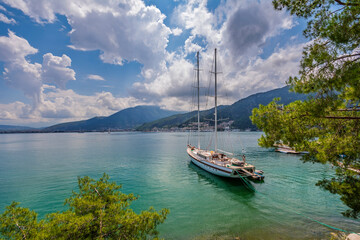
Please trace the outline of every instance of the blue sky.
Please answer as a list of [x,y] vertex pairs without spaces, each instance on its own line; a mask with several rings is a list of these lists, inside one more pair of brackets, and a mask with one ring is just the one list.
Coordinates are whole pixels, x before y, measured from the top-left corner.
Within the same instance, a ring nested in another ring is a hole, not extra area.
[[186,111],[190,109],[195,57],[195,52],[200,51],[201,58],[200,63],[204,73],[202,79],[206,83],[213,55],[213,48],[218,48],[223,81],[218,87],[227,97],[221,104],[228,104],[255,93],[265,91],[284,86],[289,76],[297,74],[302,50],[307,40],[301,35],[305,25],[303,21],[294,18],[284,11],[274,11],[270,1],[200,0],[179,1],[157,0],[80,0],[76,1],[38,0],[1,0],[0,5],[0,124],[36,126],[47,126],[55,123],[86,119],[96,116],[106,116],[125,108],[144,104],[158,105],[166,109]]

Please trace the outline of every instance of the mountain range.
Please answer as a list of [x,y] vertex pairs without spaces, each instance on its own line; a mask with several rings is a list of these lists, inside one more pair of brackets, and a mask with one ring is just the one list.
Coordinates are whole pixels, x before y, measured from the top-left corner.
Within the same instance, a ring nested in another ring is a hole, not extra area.
[[17,131],[27,131],[29,130],[34,129],[34,128],[23,126],[5,125],[0,125],[0,132],[4,132]]
[[72,122],[63,123],[51,126],[43,129],[43,131],[48,132],[55,132],[78,131],[96,131],[119,130],[131,130],[143,124],[143,123],[150,122],[155,120],[173,115],[179,113],[175,111],[164,110],[157,106],[135,106],[137,107],[127,108],[107,117],[95,117],[87,120]]
[[[281,98],[280,103],[287,104],[296,100],[305,100],[308,96],[288,91],[290,87],[286,86],[287,87],[280,88],[266,92],[254,94],[238,101],[231,105],[227,106],[218,106],[218,119],[225,119],[221,122],[231,122],[231,128],[246,130],[247,129],[256,130],[256,126],[253,125],[249,117],[252,115],[252,109],[258,107],[259,104],[266,105],[271,102],[275,98]],[[197,111],[187,113],[174,115],[161,119],[146,123],[136,129],[138,130],[143,131],[150,131],[156,129],[185,128],[184,127],[188,126],[197,121]],[[200,112],[200,121],[209,121],[209,126],[214,124],[208,119],[213,119],[214,112],[214,108]]]

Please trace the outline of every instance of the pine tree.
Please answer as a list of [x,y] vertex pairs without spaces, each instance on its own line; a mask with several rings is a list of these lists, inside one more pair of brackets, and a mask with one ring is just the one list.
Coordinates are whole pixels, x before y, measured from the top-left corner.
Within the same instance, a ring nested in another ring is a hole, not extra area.
[[278,104],[278,98],[268,105],[254,109],[251,119],[266,134],[259,139],[260,146],[271,147],[277,143],[284,143],[300,151],[306,151],[310,152],[301,159],[305,161],[318,162],[325,164],[330,164],[336,167],[336,176],[330,179],[323,179],[316,184],[334,194],[339,194],[342,201],[350,208],[342,214],[349,217],[358,218],[360,213],[360,83],[360,2],[356,0],[314,0],[308,1],[286,0],[274,0],[273,4],[276,10],[287,9],[291,14],[307,20],[308,24],[303,34],[310,40],[304,49],[298,76],[290,77],[288,83],[293,91],[310,95],[307,101],[297,101],[285,106]]
[[44,220],[37,221],[37,213],[28,209],[20,207],[18,203],[13,202],[0,217],[0,235],[8,239],[144,239],[157,237],[158,233],[156,229],[157,225],[164,222],[169,211],[168,209],[163,209],[158,212],[151,208],[147,211],[143,211],[138,215],[129,207],[132,201],[138,199],[132,194],[125,194],[119,191],[121,187],[114,182],[109,182],[109,176],[105,174],[97,181],[88,177],[78,178],[79,192],[73,192],[71,197],[65,200],[65,204],[69,206],[69,209],[63,212],[59,212],[48,214]]

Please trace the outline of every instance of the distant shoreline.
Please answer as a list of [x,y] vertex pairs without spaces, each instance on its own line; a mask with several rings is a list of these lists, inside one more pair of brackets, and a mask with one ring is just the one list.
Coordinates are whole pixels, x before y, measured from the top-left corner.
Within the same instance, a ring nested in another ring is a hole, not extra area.
[[[0,131],[0,134],[10,134],[39,133],[109,133],[108,129],[107,131],[103,130],[83,131],[79,131],[81,130],[75,131],[53,131],[33,130],[12,130],[14,131],[8,130],[10,131]],[[174,132],[192,132],[188,130],[156,130],[150,131],[152,130],[144,131],[132,129],[124,129],[122,130],[111,130],[110,133],[123,132],[135,132],[152,133],[169,132],[167,133]],[[230,129],[232,130],[227,130],[225,131],[236,132],[258,132],[262,130],[247,129],[243,130],[244,129]],[[221,132],[226,132],[223,130],[218,130]],[[203,132],[212,132],[210,131],[200,131]]]

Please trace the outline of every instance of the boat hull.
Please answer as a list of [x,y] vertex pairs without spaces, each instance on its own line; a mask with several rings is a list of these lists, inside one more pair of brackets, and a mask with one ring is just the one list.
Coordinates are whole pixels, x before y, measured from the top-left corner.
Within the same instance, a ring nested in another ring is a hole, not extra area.
[[210,163],[206,161],[201,160],[191,154],[191,150],[189,151],[188,149],[188,154],[192,162],[193,163],[204,170],[218,176],[230,178],[240,178],[240,176],[238,175],[234,175],[234,174],[233,170]]

